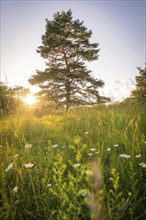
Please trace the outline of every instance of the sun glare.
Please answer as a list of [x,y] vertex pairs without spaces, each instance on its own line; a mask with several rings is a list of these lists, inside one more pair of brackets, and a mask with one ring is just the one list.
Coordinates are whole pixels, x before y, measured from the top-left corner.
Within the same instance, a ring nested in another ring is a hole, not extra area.
[[35,103],[37,101],[35,97],[31,94],[27,95],[27,96],[23,98],[23,100],[26,104],[31,105]]

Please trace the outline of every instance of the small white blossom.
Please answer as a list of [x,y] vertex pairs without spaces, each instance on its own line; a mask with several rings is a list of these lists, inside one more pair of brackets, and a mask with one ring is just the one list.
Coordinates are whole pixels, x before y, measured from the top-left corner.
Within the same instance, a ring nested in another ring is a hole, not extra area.
[[107,148],[108,153],[110,150],[111,152],[111,148]]
[[142,161],[139,165],[140,166],[142,166],[146,163],[143,162]]
[[89,131],[88,131],[84,133],[84,135],[88,135],[89,133]]
[[131,157],[130,155],[124,154],[120,154],[119,156],[123,158],[126,158],[127,159]]
[[79,163],[77,163],[72,166],[75,168],[77,168],[81,166],[81,164]]
[[91,148],[90,151],[95,151],[96,149],[95,148]]
[[93,154],[94,153],[89,153],[88,156],[92,156]]
[[128,155],[125,155],[125,158],[130,158],[132,156]]
[[29,143],[25,144],[24,148],[25,147],[27,149],[28,149],[32,148],[32,144],[27,144]]
[[86,170],[85,173],[88,175],[92,175],[94,173],[90,170]]
[[56,144],[52,146],[52,148],[56,148],[60,145]]
[[49,182],[48,187],[52,187],[52,184],[50,183]]
[[13,163],[10,163],[6,169],[5,168],[5,172],[7,172],[13,168]]
[[23,167],[27,168],[31,168],[35,165],[31,163],[28,163],[23,165],[25,166]]
[[141,154],[139,154],[134,157],[139,158],[141,157]]
[[18,192],[18,187],[16,185],[13,189],[13,192],[16,193]]
[[98,151],[96,152],[95,153],[95,154],[99,154],[99,151]]
[[84,198],[87,194],[87,192],[84,192],[81,194]]
[[138,165],[141,166],[142,168],[146,168],[146,163],[142,162]]
[[112,145],[115,147],[116,147],[120,146],[117,144]]

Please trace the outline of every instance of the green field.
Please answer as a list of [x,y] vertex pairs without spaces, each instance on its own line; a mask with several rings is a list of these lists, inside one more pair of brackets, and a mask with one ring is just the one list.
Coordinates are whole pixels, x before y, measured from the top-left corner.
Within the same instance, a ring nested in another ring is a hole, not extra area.
[[92,219],[97,220],[107,219],[114,220],[141,220],[146,219],[146,211],[145,207],[146,201],[146,116],[144,108],[135,106],[130,107],[118,106],[110,106],[108,107],[82,108],[78,108],[71,110],[67,113],[61,111],[42,117],[37,117],[30,113],[23,115],[12,116],[1,119],[1,126],[0,130],[1,138],[0,155],[1,159],[0,182],[0,219],[5,220],[88,220]]

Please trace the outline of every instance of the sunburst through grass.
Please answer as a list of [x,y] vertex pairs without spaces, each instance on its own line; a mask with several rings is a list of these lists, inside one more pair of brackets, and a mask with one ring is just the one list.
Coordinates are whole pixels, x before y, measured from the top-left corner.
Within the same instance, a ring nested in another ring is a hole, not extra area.
[[26,104],[31,105],[32,105],[37,102],[37,100],[35,96],[31,94],[28,94],[27,96],[23,98],[23,100]]

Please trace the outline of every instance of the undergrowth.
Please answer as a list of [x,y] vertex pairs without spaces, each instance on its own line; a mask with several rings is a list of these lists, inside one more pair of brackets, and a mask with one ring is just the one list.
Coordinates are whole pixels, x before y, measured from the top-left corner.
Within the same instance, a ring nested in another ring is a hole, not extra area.
[[146,125],[145,113],[143,108],[125,107],[109,107],[100,108],[78,108],[66,113],[54,114],[42,117],[37,117],[31,114],[20,116],[13,116],[1,119],[1,126],[0,130],[1,138],[0,155],[1,159],[0,176],[0,219],[7,220],[43,219],[44,220],[100,220],[104,219],[117,220],[140,220],[146,218],[145,206],[146,202],[146,135],[145,131]]

